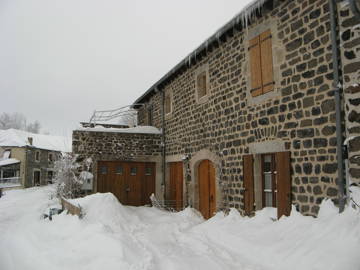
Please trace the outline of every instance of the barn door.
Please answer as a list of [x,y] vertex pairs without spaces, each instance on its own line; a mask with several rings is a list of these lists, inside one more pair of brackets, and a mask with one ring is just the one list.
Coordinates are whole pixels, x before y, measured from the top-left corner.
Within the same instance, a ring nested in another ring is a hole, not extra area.
[[170,174],[169,172],[170,180],[170,188],[169,195],[170,193],[169,199],[171,203],[171,207],[178,211],[182,209],[183,207],[183,163],[181,162],[171,162],[170,165]]
[[279,152],[275,154],[276,161],[277,181],[277,197],[278,219],[283,215],[289,216],[291,211],[291,189],[290,166],[290,152]]
[[244,205],[245,215],[250,215],[253,213],[254,207],[254,183],[253,162],[253,156],[251,155],[245,155],[243,159],[243,190]]
[[199,210],[202,214],[205,219],[210,218],[214,214],[216,210],[215,175],[215,169],[211,161],[207,160],[204,160],[200,162],[198,169],[199,196]]
[[143,164],[141,164],[136,162],[132,162],[127,164],[126,169],[126,183],[125,190],[127,194],[127,198],[128,202],[129,205],[138,206],[140,206],[142,202],[141,189],[141,180],[143,177]]

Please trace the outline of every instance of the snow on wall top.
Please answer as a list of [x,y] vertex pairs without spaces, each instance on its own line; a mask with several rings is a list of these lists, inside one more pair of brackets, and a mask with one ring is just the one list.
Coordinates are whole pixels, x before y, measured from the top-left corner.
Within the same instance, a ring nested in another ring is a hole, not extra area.
[[16,159],[12,158],[10,158],[6,159],[0,160],[0,167],[3,166],[9,165],[13,164],[20,163],[20,161]]
[[64,137],[60,136],[54,136],[50,135],[36,134],[25,131],[14,129],[9,129],[5,130],[0,130],[0,146],[17,147],[31,146],[29,141],[29,137],[31,137],[33,141],[32,144],[33,147],[43,149],[55,151],[68,152],[72,152],[72,145],[71,138]]
[[147,134],[161,134],[161,131],[155,127],[151,126],[138,126],[131,128],[105,128],[101,126],[97,126],[99,127],[89,128],[79,128],[76,130],[81,131],[100,132],[105,132],[124,133],[128,133]]

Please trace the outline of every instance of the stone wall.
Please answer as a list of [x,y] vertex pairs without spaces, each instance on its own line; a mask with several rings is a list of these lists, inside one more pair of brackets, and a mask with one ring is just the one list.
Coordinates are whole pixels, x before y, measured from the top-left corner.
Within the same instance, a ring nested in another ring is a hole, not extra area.
[[348,139],[349,172],[349,174],[353,183],[360,185],[360,85],[360,19],[355,17],[352,13],[347,3],[341,3],[339,6],[339,15],[341,39],[341,53],[344,75],[344,81],[343,85],[345,104],[345,116],[346,136]]
[[[109,132],[75,130],[73,131],[72,140],[73,153],[77,154],[80,162],[89,158],[91,158],[93,166],[90,169],[94,176],[94,191],[96,191],[97,183],[96,184],[97,172],[97,161],[111,161],[115,160],[124,161],[147,161],[156,162],[158,168],[161,163],[161,134],[139,134],[131,133]],[[161,170],[157,168],[157,177],[161,177]]]
[[[166,156],[186,155],[190,158],[200,151],[206,149],[215,154],[220,160],[218,177],[224,189],[222,194],[227,207],[234,207],[243,212],[243,198],[240,191],[243,186],[243,172],[242,163],[244,155],[250,153],[258,143],[281,144],[281,148],[291,153],[292,203],[296,205],[303,214],[316,215],[322,200],[327,197],[337,202],[337,173],[334,96],[331,86],[333,77],[332,68],[329,13],[328,0],[295,0],[293,1],[282,1],[271,11],[267,12],[247,29],[240,31],[236,31],[215,49],[208,51],[206,56],[180,74],[165,86],[165,91],[171,91],[173,98],[173,109],[171,114],[166,116]],[[254,30],[267,27],[271,29],[273,37],[273,53],[275,90],[269,95],[256,100],[249,95],[249,71],[248,38]],[[196,101],[195,80],[196,70],[208,64],[210,92],[207,101],[200,103]],[[161,93],[157,93],[150,98],[147,104],[152,104],[157,112]],[[143,123],[143,110],[139,110],[139,122]],[[161,122],[157,121],[155,125],[161,128]]]

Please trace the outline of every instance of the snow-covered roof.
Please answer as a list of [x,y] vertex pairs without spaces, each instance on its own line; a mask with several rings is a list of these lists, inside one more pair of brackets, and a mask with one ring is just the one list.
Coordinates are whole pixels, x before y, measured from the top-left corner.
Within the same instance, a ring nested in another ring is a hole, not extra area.
[[151,126],[138,126],[131,128],[105,128],[101,126],[97,126],[99,127],[89,128],[79,128],[76,130],[81,131],[100,132],[104,132],[123,133],[127,133],[146,134],[161,134],[161,132],[158,128]]
[[0,167],[3,166],[10,165],[18,163],[20,163],[20,161],[16,159],[12,158],[6,158],[8,159],[4,159],[0,160]]
[[242,25],[242,27],[247,28],[249,23],[255,18],[258,11],[261,10],[264,5],[269,0],[251,0],[247,5],[228,22],[217,30],[216,32],[202,43],[194,50],[189,54],[173,68],[167,73],[159,80],[153,85],[141,96],[132,104],[133,108],[135,108],[142,104],[144,100],[155,92],[157,88],[180,69],[191,66],[191,64],[197,61],[197,57],[203,50],[207,50],[212,43],[221,41],[221,36],[225,34],[228,31],[232,29],[237,25]]
[[31,143],[29,142],[29,138],[32,138],[32,146],[36,148],[44,149],[48,150],[66,152],[71,152],[72,146],[71,138],[59,136],[48,135],[40,134],[36,134],[25,131],[14,129],[9,129],[5,130],[0,130],[0,146],[13,147],[18,147],[31,146]]

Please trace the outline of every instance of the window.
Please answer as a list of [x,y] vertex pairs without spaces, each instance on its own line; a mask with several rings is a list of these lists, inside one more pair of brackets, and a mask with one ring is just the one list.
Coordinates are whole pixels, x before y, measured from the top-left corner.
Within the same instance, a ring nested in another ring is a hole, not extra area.
[[48,160],[49,162],[53,162],[54,160],[53,153],[49,153],[48,156]]
[[250,94],[254,97],[270,92],[274,90],[273,68],[272,49],[272,38],[271,31],[267,30],[249,41],[250,66],[251,76],[251,87]]
[[121,175],[123,174],[123,167],[121,166],[117,166],[116,169],[116,174]]
[[6,149],[3,154],[3,157],[1,158],[5,159],[9,159],[11,156],[11,150],[7,149]]
[[165,114],[170,114],[172,110],[172,100],[171,95],[169,91],[166,91],[165,93],[165,97],[164,104]]
[[199,99],[207,95],[208,93],[207,77],[207,73],[208,72],[204,71],[197,75],[197,89],[198,99]]
[[47,173],[47,177],[48,183],[52,183],[53,175],[53,171],[48,171]]
[[34,170],[33,173],[33,185],[35,186],[39,186],[41,183],[41,175],[40,170]]
[[134,175],[133,176],[137,174],[137,168],[135,167],[131,167],[130,171],[130,175]]
[[40,151],[36,151],[35,154],[35,161],[39,162],[40,160]]
[[101,166],[100,171],[100,173],[104,175],[107,174],[107,167],[105,166]]
[[148,167],[146,167],[145,170],[145,175],[147,176],[151,176],[152,174],[152,168]]
[[276,207],[276,172],[275,155],[273,154],[264,154],[266,155],[262,155],[262,166],[263,188],[263,206],[266,207]]

